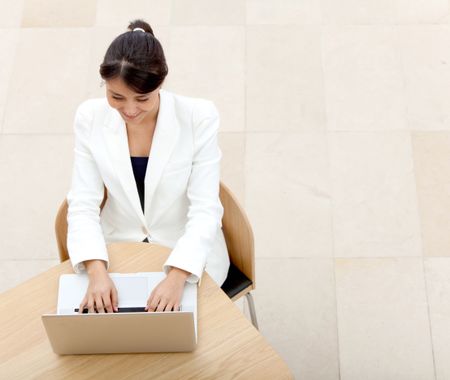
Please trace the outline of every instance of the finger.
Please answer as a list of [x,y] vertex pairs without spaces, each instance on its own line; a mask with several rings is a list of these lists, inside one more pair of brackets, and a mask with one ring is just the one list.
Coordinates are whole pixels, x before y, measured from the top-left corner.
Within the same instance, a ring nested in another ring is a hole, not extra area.
[[159,312],[165,311],[164,310],[167,304],[167,301],[165,299],[161,299],[157,307],[156,311]]
[[119,311],[118,310],[118,295],[117,291],[115,287],[113,287],[111,296],[112,300],[112,305],[114,309],[115,312]]
[[154,297],[148,305],[148,311],[156,311],[157,308],[160,301],[158,298]]
[[179,303],[175,303],[174,306],[174,311],[180,311],[180,307]]
[[173,311],[174,304],[173,302],[169,302],[164,309],[164,311]]
[[152,291],[147,301],[147,304],[145,310],[148,311],[152,311],[154,310],[150,310],[150,306],[152,303],[154,299],[154,291]]
[[154,293],[152,292],[147,301],[147,304],[145,308],[146,311],[154,311],[154,309],[151,309],[151,305],[153,304],[155,300]]
[[78,314],[79,312],[79,314],[83,313],[84,308],[86,304],[87,298],[86,300],[86,295],[81,302],[79,306]]
[[88,313],[95,313],[94,306],[95,302],[94,304],[94,299],[92,295],[91,294],[88,298],[87,309],[88,307]]
[[112,307],[111,294],[110,292],[109,292],[102,295],[102,299],[105,309],[106,312],[108,313],[112,313],[113,311]]
[[95,301],[97,312],[98,313],[104,313],[104,310],[103,301],[100,294],[99,296],[99,294],[95,296]]

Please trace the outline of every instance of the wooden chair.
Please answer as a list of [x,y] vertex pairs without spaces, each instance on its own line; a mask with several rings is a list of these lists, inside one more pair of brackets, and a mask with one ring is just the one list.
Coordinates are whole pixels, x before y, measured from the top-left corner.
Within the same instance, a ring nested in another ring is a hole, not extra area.
[[[245,212],[230,189],[221,182],[220,185],[220,196],[221,202],[224,208],[224,214],[222,220],[222,227],[224,234],[230,259],[230,268],[226,279],[221,288],[227,294],[230,299],[234,301],[245,295],[248,303],[252,323],[257,329],[258,327],[254,302],[250,292],[255,288],[255,273],[254,240],[251,226]],[[59,208],[55,221],[55,228],[59,257],[61,262],[68,260],[69,256],[67,248],[67,216],[68,204],[66,199]],[[107,198],[107,191],[105,187],[104,198],[100,207],[102,210]]]

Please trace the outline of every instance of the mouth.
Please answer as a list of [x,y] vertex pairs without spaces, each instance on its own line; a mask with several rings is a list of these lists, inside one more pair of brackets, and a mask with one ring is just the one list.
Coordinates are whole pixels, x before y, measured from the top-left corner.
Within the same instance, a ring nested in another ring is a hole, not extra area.
[[141,113],[140,111],[139,113],[138,113],[134,115],[128,115],[124,113],[122,114],[128,119],[134,119],[138,117]]

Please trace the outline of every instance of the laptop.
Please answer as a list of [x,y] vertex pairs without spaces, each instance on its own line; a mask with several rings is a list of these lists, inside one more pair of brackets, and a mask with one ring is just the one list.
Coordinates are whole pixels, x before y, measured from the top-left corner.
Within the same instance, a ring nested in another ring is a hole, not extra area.
[[58,301],[56,314],[42,314],[42,321],[54,352],[59,355],[74,354],[133,353],[158,352],[185,352],[194,350],[197,344],[197,284],[185,283],[184,290],[179,311],[154,312],[147,312],[143,311],[151,292],[157,285],[166,276],[164,272],[142,272],[122,274],[113,272],[109,274],[118,292],[118,304],[119,312],[111,313],[78,313],[78,307],[86,292],[89,281],[87,274],[69,274],[61,275],[59,280]]

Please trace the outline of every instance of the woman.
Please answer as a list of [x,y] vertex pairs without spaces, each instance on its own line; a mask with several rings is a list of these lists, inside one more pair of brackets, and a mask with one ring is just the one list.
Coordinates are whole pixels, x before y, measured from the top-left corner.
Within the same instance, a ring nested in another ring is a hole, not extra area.
[[[211,101],[179,95],[160,89],[168,71],[163,50],[149,25],[142,20],[134,20],[128,27],[129,31],[120,35],[111,43],[100,66],[100,74],[106,85],[106,98],[87,99],[78,106],[74,121],[75,143],[75,154],[71,188],[68,194],[68,250],[75,273],[88,272],[89,286],[79,308],[80,312],[86,308],[91,312],[115,312],[118,307],[117,291],[107,271],[109,266],[106,244],[116,241],[154,242],[172,248],[171,254],[162,268],[166,276],[151,293],[147,302],[146,311],[178,310],[186,281],[196,283],[205,269],[220,287],[224,281],[230,264],[221,225],[223,209],[218,196],[221,152],[217,143],[219,120],[217,109]],[[107,190],[107,200],[100,215],[100,205],[104,196],[104,186]]]

